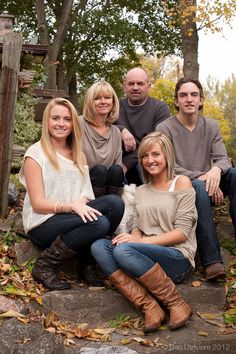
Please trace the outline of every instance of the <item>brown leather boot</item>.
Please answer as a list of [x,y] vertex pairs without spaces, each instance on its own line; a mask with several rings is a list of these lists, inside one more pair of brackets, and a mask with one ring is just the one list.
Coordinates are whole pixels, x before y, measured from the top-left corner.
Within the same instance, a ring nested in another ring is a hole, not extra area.
[[65,261],[70,259],[76,255],[77,253],[67,248],[59,236],[51,245],[50,247],[43,251],[41,255],[37,258],[32,271],[32,275],[33,279],[37,281],[42,283],[45,287],[51,290],[61,290],[68,289],[71,287],[69,283],[61,280],[58,275],[58,269],[61,264]]
[[184,325],[189,319],[192,313],[192,311],[188,304],[184,301],[180,294],[179,294],[175,285],[162,269],[159,264],[155,264],[148,272],[138,279],[150,292],[170,310],[170,329],[175,329],[180,327]]
[[108,278],[124,296],[127,299],[131,302],[133,306],[140,310],[144,313],[145,319],[143,331],[145,335],[146,334],[156,331],[160,325],[165,316],[164,311],[160,307],[156,300],[150,296],[147,292],[137,281],[130,277],[124,272],[120,269],[111,274]]

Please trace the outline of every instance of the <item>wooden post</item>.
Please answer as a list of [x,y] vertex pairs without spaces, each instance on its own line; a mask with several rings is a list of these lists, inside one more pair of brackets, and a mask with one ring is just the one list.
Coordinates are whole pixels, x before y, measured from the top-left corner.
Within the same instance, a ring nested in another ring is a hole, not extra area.
[[0,218],[2,218],[6,215],[8,204],[8,188],[11,164],[12,143],[14,124],[14,118],[18,87],[18,74],[20,67],[20,61],[22,45],[22,34],[11,32],[4,37],[2,59],[2,69],[0,79]]

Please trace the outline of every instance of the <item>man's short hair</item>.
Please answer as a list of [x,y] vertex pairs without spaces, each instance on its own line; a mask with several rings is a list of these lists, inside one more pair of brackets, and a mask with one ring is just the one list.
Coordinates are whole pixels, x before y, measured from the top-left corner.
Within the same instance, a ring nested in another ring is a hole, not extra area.
[[[204,98],[203,88],[199,80],[198,79],[186,78],[183,77],[178,80],[175,87],[175,90],[174,97],[176,101],[178,98],[178,93],[182,85],[189,82],[194,84],[198,87],[201,99],[202,98]],[[179,111],[179,107],[174,104],[177,111]],[[203,105],[200,105],[199,108],[200,111],[203,107]]]

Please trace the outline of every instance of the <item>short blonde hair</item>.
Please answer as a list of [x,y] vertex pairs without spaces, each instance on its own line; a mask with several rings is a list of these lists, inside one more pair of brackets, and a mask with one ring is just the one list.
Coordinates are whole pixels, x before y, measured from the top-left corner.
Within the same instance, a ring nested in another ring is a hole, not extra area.
[[159,132],[152,132],[143,138],[139,146],[138,151],[138,156],[139,162],[141,169],[142,175],[145,183],[149,183],[151,181],[151,177],[148,173],[143,167],[142,160],[143,155],[148,151],[156,144],[158,143],[161,147],[164,156],[165,156],[167,167],[167,181],[171,180],[174,177],[175,173],[174,174],[175,158],[174,149],[171,141],[166,135]]
[[100,81],[95,83],[87,90],[87,91],[85,95],[83,107],[83,115],[86,121],[90,123],[94,124],[94,118],[96,115],[96,111],[94,103],[95,99],[99,95],[106,95],[108,94],[112,96],[113,102],[113,106],[111,112],[109,112],[106,122],[110,124],[114,123],[118,118],[119,110],[119,101],[117,96],[114,90],[110,84],[108,82],[104,81]]
[[56,105],[60,105],[68,108],[71,114],[72,124],[72,130],[71,134],[67,138],[67,143],[70,147],[72,151],[72,157],[73,161],[78,167],[83,174],[84,172],[84,168],[86,163],[86,159],[84,154],[82,151],[81,141],[83,132],[79,121],[77,112],[75,108],[71,102],[63,98],[53,98],[47,105],[45,109],[43,114],[42,125],[42,133],[41,137],[40,142],[45,154],[54,168],[59,171],[59,165],[58,160],[55,149],[52,144],[51,139],[49,132],[49,123],[50,115],[52,108],[56,106]]

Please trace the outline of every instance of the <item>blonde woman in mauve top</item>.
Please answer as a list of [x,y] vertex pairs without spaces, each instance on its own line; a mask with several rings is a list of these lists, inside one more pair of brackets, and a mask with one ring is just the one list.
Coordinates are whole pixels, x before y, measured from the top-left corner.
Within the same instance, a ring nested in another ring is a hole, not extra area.
[[80,117],[80,121],[83,127],[84,133],[83,146],[83,150],[86,156],[92,185],[95,197],[99,197],[108,194],[121,194],[124,181],[124,175],[122,167],[122,143],[120,130],[112,124],[118,119],[119,107],[119,102],[116,93],[110,84],[104,80],[93,84],[86,93],[83,106],[83,116]]
[[44,250],[36,260],[32,272],[33,279],[42,283],[47,288],[53,290],[61,290],[70,288],[70,283],[61,280],[58,273],[60,265],[74,257],[86,247],[91,245],[94,241],[107,235],[112,235],[122,218],[124,205],[120,197],[113,195],[95,199],[90,181],[87,163],[81,148],[81,140],[82,132],[77,113],[71,102],[62,98],[57,98],[50,101],[46,107],[43,115],[41,139],[27,150],[20,173],[20,180],[26,188],[26,193],[23,208],[23,223],[26,232],[31,241]]
[[145,318],[143,330],[145,334],[155,331],[161,324],[166,314],[159,303],[170,311],[170,320],[169,325],[172,330],[184,325],[190,318],[192,311],[190,307],[183,299],[177,290],[175,283],[181,283],[194,268],[194,258],[196,250],[196,240],[195,233],[197,217],[195,205],[195,192],[188,177],[174,175],[175,158],[172,144],[168,137],[157,132],[149,134],[142,140],[138,150],[138,155],[143,177],[145,184],[137,188],[135,199],[136,214],[133,221],[133,227],[130,233],[123,233],[115,237],[112,241],[101,239],[94,242],[91,248],[93,254],[105,275],[133,305],[143,311]]

